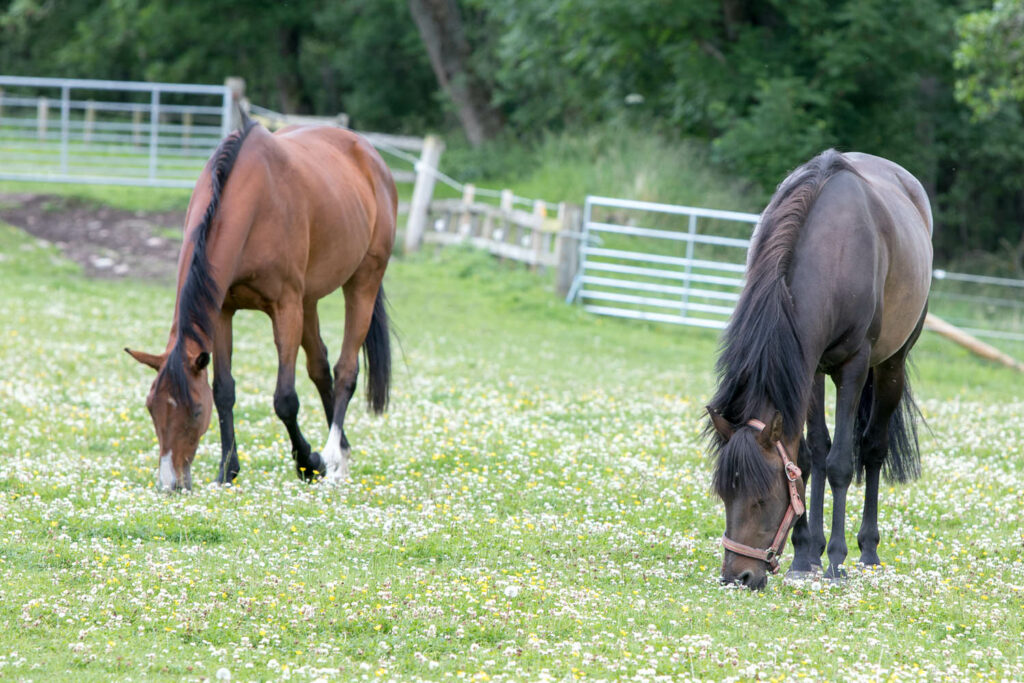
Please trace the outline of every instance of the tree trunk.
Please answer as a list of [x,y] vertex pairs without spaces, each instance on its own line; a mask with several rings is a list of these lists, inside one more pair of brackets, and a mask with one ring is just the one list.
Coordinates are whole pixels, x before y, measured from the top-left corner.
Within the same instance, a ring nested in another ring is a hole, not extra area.
[[748,16],[745,4],[742,0],[722,0],[721,4],[726,41],[735,42],[739,36],[739,26],[748,22]]
[[486,140],[493,138],[502,128],[502,116],[492,105],[489,91],[485,83],[474,72],[469,62],[470,48],[464,32],[456,0],[409,0],[410,11],[425,45],[438,83],[455,104],[457,115],[470,143],[475,146]]
[[287,26],[278,30],[278,55],[280,59],[275,80],[281,110],[285,113],[307,113],[303,100],[303,96],[298,76],[298,56],[301,38],[301,33],[299,28],[295,26]]

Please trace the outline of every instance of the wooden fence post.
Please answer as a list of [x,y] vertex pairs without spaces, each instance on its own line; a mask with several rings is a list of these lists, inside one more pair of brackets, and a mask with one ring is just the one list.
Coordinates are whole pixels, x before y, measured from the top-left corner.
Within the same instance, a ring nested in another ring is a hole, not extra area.
[[543,249],[545,236],[544,229],[544,224],[547,212],[546,203],[542,200],[534,200],[533,208],[534,224],[532,230],[532,235],[533,267],[536,268],[543,265]]
[[556,258],[558,265],[556,280],[556,290],[559,296],[563,298],[567,296],[576,276],[579,265],[580,244],[582,227],[582,215],[580,207],[562,202],[559,206],[559,214],[561,229],[557,236],[556,249]]
[[39,97],[37,101],[37,135],[39,140],[45,140],[47,136],[48,126],[48,111],[49,109],[48,98],[44,97]]
[[244,78],[238,77],[229,77],[225,79],[225,86],[229,89],[234,105],[231,111],[230,125],[232,130],[240,130],[242,126],[242,122],[240,109],[242,108],[245,97],[246,84]]
[[421,157],[416,166],[416,178],[407,221],[405,239],[405,251],[410,253],[418,250],[422,242],[424,232],[428,218],[429,206],[432,199],[434,185],[436,178],[435,173],[439,165],[440,158],[444,148],[443,142],[435,136],[427,136],[424,141]]
[[464,237],[472,235],[472,229],[473,215],[471,211],[471,205],[473,204],[475,196],[475,185],[471,183],[467,183],[463,189],[462,203],[464,208],[458,223],[458,233]]
[[496,241],[503,242],[515,241],[513,233],[514,229],[514,224],[507,218],[508,212],[512,211],[514,207],[514,192],[510,189],[504,189],[501,191],[499,204],[500,212],[500,225],[499,229],[500,235]]

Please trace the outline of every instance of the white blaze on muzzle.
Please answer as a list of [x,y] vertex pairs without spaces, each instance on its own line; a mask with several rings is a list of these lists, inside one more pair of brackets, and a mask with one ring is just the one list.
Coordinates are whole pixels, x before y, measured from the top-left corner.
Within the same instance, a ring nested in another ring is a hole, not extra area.
[[161,489],[173,490],[176,487],[177,477],[173,467],[171,450],[161,455],[159,463],[158,476],[158,483]]

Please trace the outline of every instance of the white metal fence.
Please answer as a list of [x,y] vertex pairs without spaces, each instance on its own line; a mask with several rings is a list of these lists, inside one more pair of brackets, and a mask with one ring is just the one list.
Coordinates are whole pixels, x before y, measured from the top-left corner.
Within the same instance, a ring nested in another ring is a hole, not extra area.
[[759,215],[602,197],[588,196],[585,202],[578,273],[567,298],[581,301],[587,310],[598,314],[721,329],[726,325],[742,287],[748,238]]
[[932,286],[930,296],[930,311],[975,336],[991,339],[995,343],[1003,342],[1024,343],[1024,280],[959,273],[936,269],[933,273]]
[[0,179],[179,187],[191,187],[221,138],[230,131],[232,98],[230,90],[225,86],[0,76]]
[[[725,327],[742,288],[749,239],[759,215],[591,196],[585,202],[579,267],[567,300],[581,301],[586,310],[599,314],[720,329]],[[1024,343],[1024,281],[936,270],[933,276],[930,311],[971,334],[998,342]]]

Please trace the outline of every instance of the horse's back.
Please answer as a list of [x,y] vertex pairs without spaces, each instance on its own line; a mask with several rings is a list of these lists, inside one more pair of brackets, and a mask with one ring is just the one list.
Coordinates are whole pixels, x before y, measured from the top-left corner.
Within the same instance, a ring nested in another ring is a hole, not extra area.
[[884,282],[881,289],[881,326],[873,346],[872,363],[880,362],[898,351],[911,336],[926,306],[931,277],[932,261],[932,214],[927,194],[919,181],[901,166],[884,158],[862,153],[843,154],[869,190],[869,224],[877,228],[880,264],[884,267]]
[[[254,177],[249,194],[260,207],[254,214],[250,244],[272,245],[276,255],[274,266],[289,271],[290,280],[301,282],[303,297],[318,299],[346,283],[369,259],[383,270],[393,246],[396,224],[397,193],[389,169],[365,138],[344,129],[315,126],[291,126],[271,135],[263,130],[255,139],[246,161]],[[264,267],[268,267],[265,257],[260,257]]]
[[[850,152],[843,155],[851,165],[871,186],[883,199],[891,210],[899,212],[900,224],[909,229],[921,223],[930,237],[933,227],[933,221],[930,203],[926,191],[918,179],[900,165],[887,159],[864,153]],[[914,213],[905,212],[904,197],[912,205]]]
[[[366,214],[366,223],[374,228],[380,208],[397,205],[397,193],[392,176],[386,164],[370,143],[360,135],[345,129],[322,126],[291,126],[275,133],[273,138],[287,155],[291,170],[300,174],[303,179],[322,192],[310,192],[311,198],[324,202],[318,208],[331,215],[340,209],[351,208],[336,205],[357,200]],[[388,216],[391,220],[393,232],[394,216]]]

